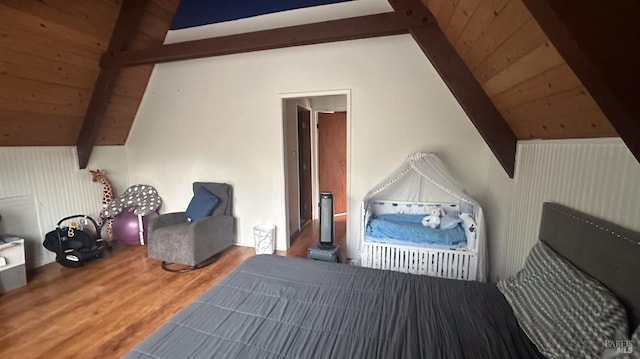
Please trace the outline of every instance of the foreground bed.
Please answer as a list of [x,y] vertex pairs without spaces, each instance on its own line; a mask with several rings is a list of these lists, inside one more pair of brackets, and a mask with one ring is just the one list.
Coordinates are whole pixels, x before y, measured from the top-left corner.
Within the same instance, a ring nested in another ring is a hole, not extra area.
[[536,350],[519,328],[509,306],[495,286],[472,282],[450,280],[293,258],[261,255],[250,258],[137,347],[128,357],[155,358],[216,357],[222,358],[281,357],[304,358],[439,358],[465,357],[465,353],[477,353],[480,349],[490,357],[536,357]]
[[[132,350],[126,358],[404,358],[538,358],[543,356],[522,329],[508,301],[494,284],[451,280],[300,259],[271,256],[255,256],[246,261]],[[619,246],[614,242],[602,244],[600,239],[621,233],[610,234],[595,225],[591,217],[579,217],[559,206],[545,205],[541,238],[567,257],[577,260],[577,265],[607,285],[612,272],[618,276],[613,289],[627,307],[632,322],[637,318],[635,309],[640,308],[638,290],[629,284],[638,282],[638,248],[626,246],[639,241],[636,233],[622,233],[628,241]],[[614,255],[626,252],[607,268],[600,253],[596,264],[589,264],[593,249],[603,249]],[[567,242],[581,241],[582,248]],[[619,265],[628,266],[629,271],[620,270]]]

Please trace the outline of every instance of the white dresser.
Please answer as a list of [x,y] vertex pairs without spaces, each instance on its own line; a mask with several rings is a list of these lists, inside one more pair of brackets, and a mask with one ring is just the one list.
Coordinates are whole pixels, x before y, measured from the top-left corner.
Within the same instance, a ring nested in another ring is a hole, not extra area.
[[25,250],[24,239],[17,239],[13,238],[9,239],[5,238],[4,240],[0,239],[0,267],[0,293],[4,293],[10,290],[26,285]]

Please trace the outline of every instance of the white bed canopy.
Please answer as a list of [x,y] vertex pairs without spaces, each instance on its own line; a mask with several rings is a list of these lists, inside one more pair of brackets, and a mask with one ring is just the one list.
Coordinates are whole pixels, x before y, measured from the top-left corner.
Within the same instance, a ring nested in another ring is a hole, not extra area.
[[487,277],[487,262],[486,236],[483,213],[480,204],[468,195],[465,190],[453,177],[435,153],[417,153],[408,157],[400,167],[365,196],[363,203],[367,203],[373,200],[384,200],[414,202],[467,203],[473,207],[473,214],[476,224],[476,232],[478,264],[477,280],[486,281]]

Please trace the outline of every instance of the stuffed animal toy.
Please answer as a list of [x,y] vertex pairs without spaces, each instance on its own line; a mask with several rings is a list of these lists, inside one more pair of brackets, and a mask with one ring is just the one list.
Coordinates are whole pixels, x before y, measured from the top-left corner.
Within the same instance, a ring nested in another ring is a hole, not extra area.
[[437,228],[440,225],[441,219],[440,217],[445,215],[444,210],[441,208],[436,208],[432,209],[429,215],[422,218],[422,225],[426,227],[430,227],[433,229]]

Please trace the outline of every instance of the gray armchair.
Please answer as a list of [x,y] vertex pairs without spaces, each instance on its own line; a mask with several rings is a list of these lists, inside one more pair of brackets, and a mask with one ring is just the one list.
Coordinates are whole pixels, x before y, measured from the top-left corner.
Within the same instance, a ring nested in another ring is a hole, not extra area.
[[[184,212],[169,213],[161,215],[150,222],[148,228],[148,257],[162,260],[162,268],[169,271],[183,272],[201,268],[214,262],[217,258],[219,253],[233,244],[235,235],[234,230],[234,219],[232,215],[232,188],[229,184],[194,182],[193,187],[194,195],[201,185],[220,199],[211,216],[190,222]],[[173,269],[173,264],[180,264],[192,267],[185,269]]]

